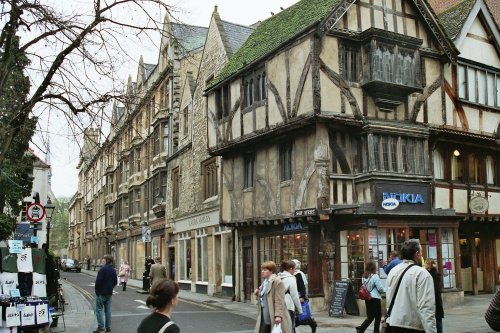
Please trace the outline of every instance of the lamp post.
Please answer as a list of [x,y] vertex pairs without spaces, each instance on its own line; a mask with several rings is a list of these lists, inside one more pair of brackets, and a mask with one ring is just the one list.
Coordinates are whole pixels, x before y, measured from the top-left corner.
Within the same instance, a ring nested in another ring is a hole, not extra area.
[[51,224],[50,224],[55,207],[52,203],[50,197],[48,197],[47,200],[47,202],[45,206],[46,216],[47,223],[46,228],[47,232],[46,241],[47,249],[49,249],[50,243],[50,234]]

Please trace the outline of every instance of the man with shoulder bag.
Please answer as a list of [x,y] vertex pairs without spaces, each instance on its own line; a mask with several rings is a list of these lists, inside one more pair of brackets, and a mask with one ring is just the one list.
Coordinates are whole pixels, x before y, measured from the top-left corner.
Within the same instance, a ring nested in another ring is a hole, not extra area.
[[420,332],[431,333],[436,333],[434,286],[432,277],[427,270],[421,267],[422,258],[420,242],[416,239],[411,239],[404,242],[401,252],[403,262],[392,269],[387,278],[387,303],[389,306],[386,317],[382,325],[381,333],[416,333]]

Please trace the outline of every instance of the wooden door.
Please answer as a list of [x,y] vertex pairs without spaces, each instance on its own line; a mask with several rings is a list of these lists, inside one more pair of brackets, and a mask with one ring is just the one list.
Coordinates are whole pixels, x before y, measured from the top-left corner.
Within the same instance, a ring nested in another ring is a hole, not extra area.
[[252,238],[247,239],[243,240],[243,253],[244,269],[243,273],[244,285],[244,290],[245,300],[251,300],[252,294],[254,289],[253,272],[254,265],[253,264],[253,257]]

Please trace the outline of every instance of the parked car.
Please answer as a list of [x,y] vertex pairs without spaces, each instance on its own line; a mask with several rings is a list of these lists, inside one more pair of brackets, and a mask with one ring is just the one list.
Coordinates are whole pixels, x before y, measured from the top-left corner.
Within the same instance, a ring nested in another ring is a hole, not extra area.
[[70,259],[66,259],[61,263],[62,267],[62,270],[66,272],[68,271],[72,271],[81,272],[81,263],[78,262],[78,260]]

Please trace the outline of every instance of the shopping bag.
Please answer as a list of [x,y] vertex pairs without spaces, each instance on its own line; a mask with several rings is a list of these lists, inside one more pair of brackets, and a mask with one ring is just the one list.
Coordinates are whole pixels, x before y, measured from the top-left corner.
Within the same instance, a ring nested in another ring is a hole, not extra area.
[[387,318],[383,318],[385,319],[382,319],[380,333],[391,333],[391,328],[389,324],[388,322],[387,324]]
[[6,321],[6,327],[13,327],[20,326],[21,323],[20,318],[20,314],[17,310],[17,308],[14,304],[10,304],[10,306],[6,307],[5,311]]
[[299,321],[301,321],[310,320],[312,317],[310,307],[309,300],[305,300],[301,305],[302,309],[302,314],[299,314],[298,317]]
[[26,326],[35,325],[35,306],[30,305],[26,305],[23,311],[21,311],[21,326]]
[[22,253],[18,254],[17,259],[17,268],[18,272],[26,273],[30,273],[34,271],[33,270],[32,253],[31,248],[25,248]]
[[42,297],[47,297],[46,282],[46,275],[44,274],[39,274],[34,272],[33,275],[33,280],[32,291],[31,295],[33,296]]
[[49,322],[49,313],[47,304],[43,303],[45,304],[42,304],[36,305],[35,313],[36,315],[36,323],[37,325],[47,323]]
[[281,324],[275,324],[272,331],[270,332],[273,333],[282,333]]
[[18,284],[18,273],[12,273],[2,272],[4,273],[0,273],[0,278],[2,286],[3,294],[8,295],[10,295],[10,290],[15,289],[17,288]]

